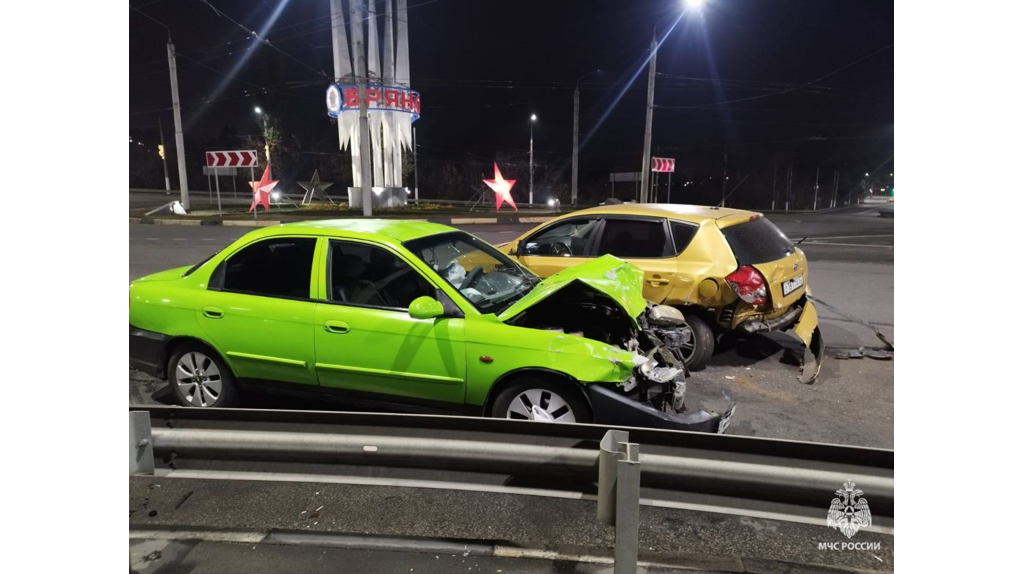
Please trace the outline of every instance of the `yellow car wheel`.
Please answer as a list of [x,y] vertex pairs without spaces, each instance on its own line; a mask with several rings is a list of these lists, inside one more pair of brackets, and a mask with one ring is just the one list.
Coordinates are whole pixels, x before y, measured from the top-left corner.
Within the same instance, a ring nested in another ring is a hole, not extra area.
[[710,359],[713,353],[715,345],[715,337],[708,323],[696,315],[684,313],[684,319],[691,329],[694,337],[694,348],[689,358],[684,357],[687,368],[692,371],[702,370]]

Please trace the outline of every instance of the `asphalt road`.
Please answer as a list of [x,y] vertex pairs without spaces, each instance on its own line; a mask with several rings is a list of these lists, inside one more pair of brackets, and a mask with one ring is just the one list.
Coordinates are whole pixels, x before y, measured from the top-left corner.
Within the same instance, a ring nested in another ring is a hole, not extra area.
[[[840,310],[846,317],[826,309],[820,309],[823,333],[828,346],[835,348],[878,346],[880,342],[871,329],[857,323],[855,319],[866,321],[892,341],[894,326],[893,298],[894,220],[877,217],[877,207],[857,207],[826,214],[774,214],[769,217],[795,241],[804,240],[800,245],[810,260],[809,283],[816,297]],[[129,223],[129,280],[172,267],[194,264],[251,230],[247,228],[208,226],[170,226]],[[514,239],[533,226],[528,224],[492,224],[460,226],[494,244],[503,243]]]
[[[860,346],[878,347],[881,343],[872,330],[857,321],[863,321],[882,332],[891,342],[894,338],[893,284],[893,219],[883,219],[867,209],[850,209],[826,215],[774,215],[770,217],[794,240],[809,237],[801,244],[810,259],[810,284],[816,297],[838,308],[845,317],[823,308],[819,310],[828,355],[820,377],[813,386],[797,383],[797,368],[789,361],[787,350],[801,349],[791,334],[759,335],[723,346],[705,370],[695,373],[688,392],[688,404],[702,403],[714,410],[724,407],[723,390],[740,405],[728,433],[733,434],[894,448],[894,362],[869,359],[836,360],[836,352]],[[247,232],[245,228],[205,226],[165,226],[132,223],[129,227],[129,279],[168,268],[193,264]],[[168,402],[162,383],[136,371],[129,370],[130,401],[134,403]],[[512,240],[531,226],[527,225],[471,225],[463,228],[495,244]],[[282,406],[279,400],[251,396],[249,406]],[[292,408],[324,408],[320,405],[289,404]]]
[[[597,522],[595,500],[461,490],[297,482],[132,477],[129,482],[129,530],[162,530],[182,527],[257,534],[270,532],[351,534],[372,537],[412,537],[429,540],[445,539],[488,544],[513,549],[543,550],[565,555],[611,556],[614,551],[614,530]],[[847,538],[824,524],[831,492],[823,492],[821,524],[809,524],[644,505],[639,514],[639,560],[681,565],[703,572],[808,572],[840,567],[862,570],[893,570],[894,537],[874,532],[858,532],[854,542],[878,542],[879,550],[842,552],[818,550],[818,542],[843,542]],[[568,563],[498,559],[466,552],[395,552],[391,555],[339,548],[283,547],[257,541],[229,546],[189,541],[176,548],[151,539],[130,541],[132,568],[142,573],[163,566],[174,572],[392,572],[396,573],[445,572],[611,572]],[[197,569],[173,569],[175,563]],[[329,561],[335,568],[324,568],[321,561]]]

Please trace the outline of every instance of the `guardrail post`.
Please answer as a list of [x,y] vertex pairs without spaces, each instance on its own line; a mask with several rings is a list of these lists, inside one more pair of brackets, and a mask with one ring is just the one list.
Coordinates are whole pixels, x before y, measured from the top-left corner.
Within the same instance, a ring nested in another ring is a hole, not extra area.
[[129,475],[144,474],[154,475],[155,467],[152,439],[152,432],[149,412],[143,411],[129,411]]
[[600,443],[598,487],[598,519],[607,525],[614,526],[616,531],[614,574],[633,574],[637,573],[640,468],[639,463],[639,444],[628,442],[628,431],[608,430]]
[[599,520],[608,526],[615,526],[616,501],[617,461],[621,459],[622,453],[619,445],[628,442],[628,432],[617,430],[608,430],[600,442],[600,451],[599,455],[597,511]]

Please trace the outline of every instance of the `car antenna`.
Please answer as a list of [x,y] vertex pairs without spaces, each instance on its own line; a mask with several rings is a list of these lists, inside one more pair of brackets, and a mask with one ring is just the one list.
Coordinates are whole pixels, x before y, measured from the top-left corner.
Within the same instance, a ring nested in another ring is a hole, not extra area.
[[725,201],[736,191],[749,176],[749,173],[743,177],[740,181],[722,200],[716,207],[717,208],[725,207],[724,206]]

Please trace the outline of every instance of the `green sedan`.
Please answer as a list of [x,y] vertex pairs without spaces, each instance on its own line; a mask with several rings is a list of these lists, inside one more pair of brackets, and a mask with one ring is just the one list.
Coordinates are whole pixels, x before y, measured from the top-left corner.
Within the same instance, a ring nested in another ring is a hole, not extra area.
[[543,280],[481,239],[460,230],[426,222],[356,219],[285,224],[252,231],[198,265],[159,272],[130,283],[130,366],[169,381],[175,400],[185,407],[227,407],[239,405],[242,393],[265,391],[334,400],[362,406],[560,422],[588,422],[723,432],[735,408],[730,398],[722,414],[685,407],[686,370],[680,357],[694,335],[677,310],[648,303],[642,296],[642,271],[609,255],[563,271]]

